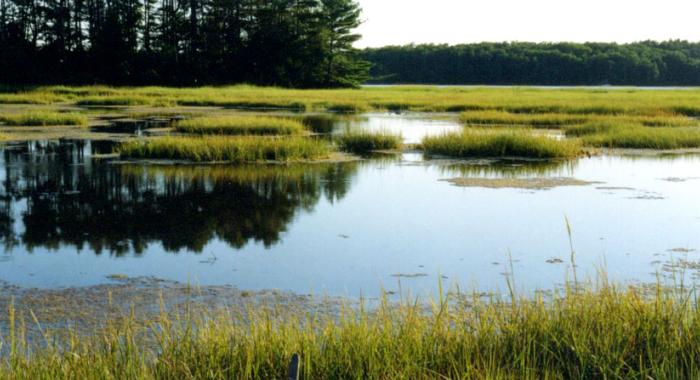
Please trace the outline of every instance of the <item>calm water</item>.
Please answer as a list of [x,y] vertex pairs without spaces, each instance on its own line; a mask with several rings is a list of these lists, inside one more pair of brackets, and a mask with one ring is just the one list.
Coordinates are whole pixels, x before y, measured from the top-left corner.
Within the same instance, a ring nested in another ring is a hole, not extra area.
[[[434,291],[441,275],[446,283],[484,290],[503,290],[508,257],[512,258],[516,284],[525,290],[550,289],[565,280],[569,250],[565,216],[571,221],[579,276],[595,277],[596,269],[604,266],[611,278],[622,281],[653,281],[667,261],[680,258],[697,263],[700,253],[684,251],[700,247],[700,156],[646,157],[596,157],[558,164],[425,161],[420,154],[407,154],[352,163],[278,166],[164,167],[112,164],[89,156],[110,149],[108,143],[54,141],[7,145],[0,154],[0,238],[5,248],[0,256],[0,279],[17,285],[48,288],[109,283],[108,275],[150,276],[202,284],[231,284],[243,289],[277,289],[338,295],[377,295],[381,288],[419,293]],[[443,179],[458,178],[522,178],[565,177],[598,183],[545,190],[502,188],[457,187]]]

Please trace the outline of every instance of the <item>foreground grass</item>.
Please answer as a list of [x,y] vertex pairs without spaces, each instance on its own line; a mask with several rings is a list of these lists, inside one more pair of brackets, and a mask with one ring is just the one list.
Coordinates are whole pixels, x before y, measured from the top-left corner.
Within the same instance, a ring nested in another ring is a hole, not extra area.
[[581,153],[581,147],[577,140],[558,140],[545,136],[534,135],[527,131],[517,130],[490,130],[468,129],[460,133],[452,133],[434,137],[426,137],[421,144],[425,154],[462,158],[479,157],[515,157],[544,159],[549,158],[570,158],[575,157]]
[[224,136],[206,136],[204,137],[164,137],[143,141],[126,142],[117,148],[122,157],[141,159],[163,159],[186,160],[197,162],[231,162],[286,161],[314,160],[328,157],[331,152],[331,145],[325,141],[301,137],[275,138],[268,137]]
[[397,305],[384,302],[376,309],[346,308],[336,316],[303,311],[285,312],[285,308],[256,306],[245,310],[224,310],[219,313],[184,312],[176,319],[163,314],[144,326],[129,319],[106,322],[107,327],[85,335],[73,335],[62,341],[44,329],[45,342],[30,346],[24,339],[26,322],[11,305],[8,332],[3,338],[6,356],[0,363],[0,377],[36,379],[119,378],[159,379],[262,379],[285,378],[289,360],[294,353],[300,354],[301,379],[407,379],[458,378],[567,379],[687,379],[700,377],[700,310],[690,294],[664,292],[660,287],[651,297],[631,288],[620,288],[604,283],[590,290],[566,291],[550,299],[536,298],[483,299],[477,296],[452,299],[448,296],[428,304],[406,301]]
[[353,132],[347,131],[344,134],[340,135],[337,139],[339,145],[342,150],[355,153],[364,153],[374,151],[399,149],[402,144],[402,137],[388,132],[379,132],[357,131]]
[[303,133],[304,127],[300,121],[282,118],[270,117],[235,116],[231,117],[219,116],[221,117],[204,117],[191,119],[178,122],[175,126],[177,130],[184,133],[197,134],[247,135],[290,135]]
[[24,113],[0,115],[0,123],[10,126],[47,126],[70,125],[87,125],[88,121],[87,116],[75,113],[40,112],[30,112],[28,113]]

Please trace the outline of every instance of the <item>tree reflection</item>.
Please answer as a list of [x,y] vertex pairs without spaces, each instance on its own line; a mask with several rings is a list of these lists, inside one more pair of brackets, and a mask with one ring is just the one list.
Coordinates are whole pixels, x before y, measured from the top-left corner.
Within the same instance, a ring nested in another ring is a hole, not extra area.
[[3,184],[0,194],[0,236],[8,249],[22,242],[29,251],[40,246],[54,250],[66,245],[76,247],[80,250],[87,248],[98,254],[106,251],[112,254],[143,253],[149,244],[157,242],[168,252],[188,251],[201,252],[212,239],[221,239],[235,248],[241,248],[251,241],[259,242],[269,247],[278,242],[289,224],[301,210],[311,211],[323,197],[332,202],[344,198],[357,167],[357,163],[262,166],[176,166],[114,165],[88,157],[97,148],[92,142],[33,142],[4,149],[3,158]]

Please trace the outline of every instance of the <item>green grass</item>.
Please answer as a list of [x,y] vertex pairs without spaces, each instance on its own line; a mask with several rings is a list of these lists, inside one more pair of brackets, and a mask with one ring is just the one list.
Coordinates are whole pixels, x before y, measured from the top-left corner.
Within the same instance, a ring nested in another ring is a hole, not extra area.
[[175,127],[180,132],[194,134],[248,135],[290,135],[303,133],[304,127],[302,123],[298,121],[284,118],[268,117],[241,116],[225,117],[221,116],[219,117],[204,117],[191,119],[178,122]]
[[45,340],[33,346],[24,339],[27,325],[42,325],[28,316],[22,317],[11,305],[3,348],[8,355],[0,363],[0,377],[23,379],[276,379],[285,378],[291,354],[299,353],[302,379],[630,379],[691,379],[700,377],[700,312],[693,293],[667,292],[660,288],[648,295],[638,290],[603,283],[588,290],[564,290],[551,299],[518,297],[482,299],[478,296],[446,296],[429,303],[403,301],[399,304],[381,303],[377,308],[345,307],[338,316],[263,305],[205,313],[190,311],[173,318],[164,313],[145,325],[130,319],[105,321],[106,326],[90,334],[61,336],[43,328]]
[[525,114],[521,114],[498,111],[470,111],[460,114],[459,119],[461,123],[469,125],[524,125],[534,127],[544,127],[549,128],[558,127],[564,125],[580,124],[585,122],[589,119],[579,115],[575,115],[551,113]]
[[425,154],[462,158],[479,157],[515,157],[544,159],[551,158],[571,158],[581,154],[580,144],[575,140],[556,140],[550,137],[534,135],[525,130],[490,130],[468,129],[460,133],[452,133],[434,137],[426,137],[421,144]]
[[613,128],[601,133],[596,133],[582,136],[582,143],[588,146],[612,148],[646,149],[668,150],[700,147],[700,128],[661,128],[639,127],[626,128]]
[[613,89],[603,92],[586,89],[544,89],[525,87],[495,88],[462,87],[404,86],[330,90],[304,90],[238,85],[233,86],[186,88],[150,87],[118,87],[90,86],[78,87],[52,86],[40,87],[30,91],[0,93],[0,102],[41,103],[71,102],[83,105],[160,105],[212,106],[252,108],[276,108],[300,111],[323,110],[333,110],[343,112],[358,112],[370,109],[379,110],[442,112],[481,111],[504,111],[517,114],[540,114],[544,113],[567,114],[572,116],[601,115],[627,115],[648,116],[673,114],[692,116],[700,115],[700,90],[629,91],[625,89]]
[[83,106],[126,106],[149,105],[153,105],[156,103],[157,99],[136,95],[120,95],[112,96],[106,95],[108,96],[96,96],[80,97],[75,103],[76,105]]
[[144,141],[135,141],[122,144],[116,149],[123,157],[142,159],[163,159],[186,160],[197,162],[231,162],[286,161],[314,160],[328,157],[332,150],[330,144],[322,140],[300,137],[272,138],[268,137],[226,136],[207,136],[203,137],[162,137]]
[[399,135],[395,135],[384,131],[376,132],[360,131],[354,132],[347,131],[336,138],[341,150],[356,153],[365,153],[373,151],[386,150],[392,150],[399,149],[402,144],[402,137]]
[[41,112],[27,112],[29,113],[24,113],[0,115],[0,123],[10,126],[48,126],[71,125],[88,125],[88,120],[86,116],[81,114],[73,113]]

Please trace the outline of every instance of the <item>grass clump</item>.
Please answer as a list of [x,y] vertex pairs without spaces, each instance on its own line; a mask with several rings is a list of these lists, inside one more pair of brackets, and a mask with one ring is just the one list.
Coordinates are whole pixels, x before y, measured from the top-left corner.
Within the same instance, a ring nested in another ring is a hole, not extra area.
[[439,136],[424,138],[421,144],[425,153],[429,155],[438,155],[462,158],[477,157],[511,157],[534,158],[571,158],[580,154],[581,150],[580,144],[575,140],[558,140],[545,136],[532,135],[529,131],[509,130],[499,130],[495,131],[470,129],[460,133],[452,133]]
[[637,289],[603,285],[591,290],[566,290],[548,299],[511,297],[505,300],[495,297],[484,301],[478,296],[447,295],[429,304],[407,301],[395,304],[384,301],[375,309],[344,307],[338,316],[269,305],[211,312],[184,312],[174,317],[164,313],[145,325],[135,322],[133,317],[118,321],[107,321],[105,327],[91,335],[71,334],[69,344],[63,343],[48,331],[44,333],[45,341],[34,347],[24,340],[27,321],[10,305],[5,349],[9,358],[0,362],[0,377],[28,379],[121,378],[156,379],[284,379],[291,356],[295,353],[300,357],[300,379],[429,379],[438,378],[549,379],[692,379],[700,377],[700,311],[693,295],[670,293],[660,290],[650,297]]
[[661,128],[639,127],[632,127],[630,128],[615,128],[593,134],[582,136],[582,142],[586,145],[596,147],[618,148],[641,149],[649,149],[666,150],[692,148],[700,148],[700,129],[696,128]]
[[203,137],[162,137],[149,140],[128,142],[118,146],[117,151],[124,157],[142,159],[166,159],[185,160],[197,162],[230,162],[285,161],[313,160],[327,157],[331,152],[330,144],[325,141],[301,137],[278,138],[238,136],[205,136]]
[[150,105],[155,105],[155,100],[144,96],[132,95],[113,95],[108,96],[91,96],[83,97],[76,101],[75,104],[81,106],[127,106]]
[[563,125],[580,124],[589,120],[584,116],[554,113],[540,113],[534,114],[516,113],[512,113],[500,111],[471,111],[462,113],[459,118],[461,123],[469,125],[524,125],[534,127],[545,127],[549,128],[558,127]]
[[364,153],[374,151],[399,149],[402,144],[402,137],[385,131],[378,132],[360,131],[347,131],[338,137],[337,140],[341,150],[356,153]]
[[81,114],[73,113],[43,112],[31,112],[29,113],[24,113],[4,115],[0,116],[0,123],[10,126],[47,126],[70,125],[88,125],[88,120],[86,116]]
[[304,127],[302,123],[298,121],[289,119],[272,117],[242,117],[204,117],[181,121],[176,124],[176,129],[181,132],[194,134],[249,135],[287,135],[300,134],[304,131]]

